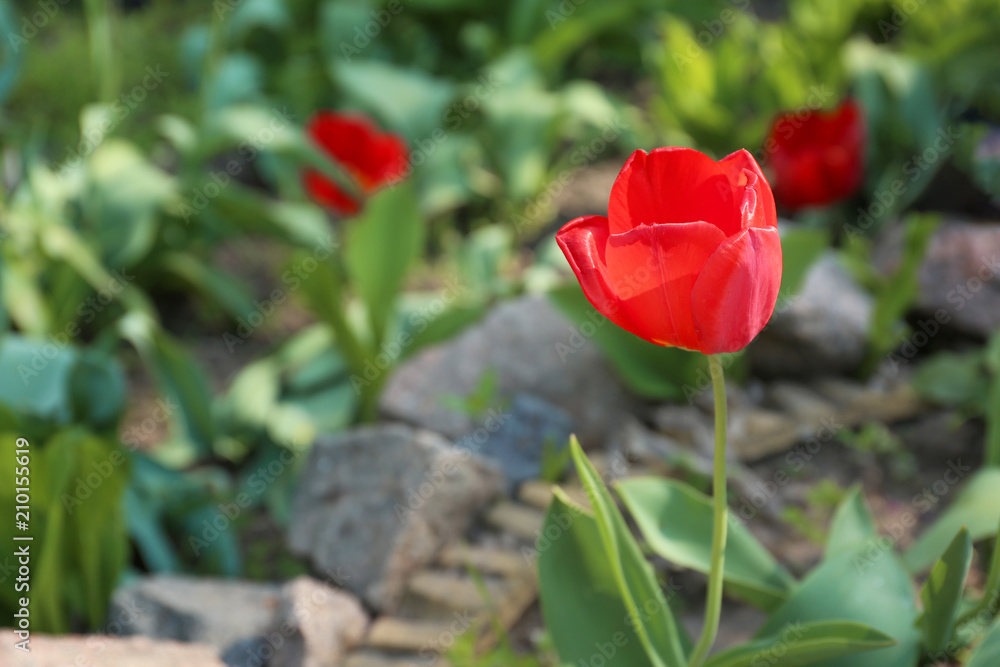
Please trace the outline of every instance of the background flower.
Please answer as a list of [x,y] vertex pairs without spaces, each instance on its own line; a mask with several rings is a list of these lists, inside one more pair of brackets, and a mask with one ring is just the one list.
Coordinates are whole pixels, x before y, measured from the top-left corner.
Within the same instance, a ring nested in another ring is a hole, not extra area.
[[[315,115],[308,124],[307,131],[312,140],[335,160],[354,178],[363,194],[367,195],[385,185],[401,179],[406,168],[408,154],[405,142],[397,135],[381,132],[368,118],[325,111]],[[307,169],[303,176],[305,188],[317,202],[343,215],[354,215],[361,209],[361,202],[347,193],[336,183],[315,169]]]

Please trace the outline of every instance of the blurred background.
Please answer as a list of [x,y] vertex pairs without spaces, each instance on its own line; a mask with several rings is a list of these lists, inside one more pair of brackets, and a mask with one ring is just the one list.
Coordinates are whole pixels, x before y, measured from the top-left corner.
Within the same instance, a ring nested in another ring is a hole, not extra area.
[[[612,182],[633,149],[691,146],[717,159],[744,147],[760,161],[777,193],[795,151],[851,150],[857,162],[844,187],[806,202],[778,197],[786,263],[775,320],[747,351],[727,359],[733,417],[734,507],[793,573],[814,563],[832,510],[858,481],[880,520],[914,512],[914,534],[940,510],[935,484],[953,464],[1000,464],[1000,5],[994,0],[724,0],[718,1],[476,0],[1,0],[0,10],[0,543],[13,544],[15,439],[31,442],[32,629],[39,632],[137,634],[207,646],[204,659],[261,665],[283,650],[261,639],[279,611],[311,590],[329,591],[338,640],[328,665],[354,652],[370,660],[448,654],[452,664],[554,664],[535,600],[532,555],[550,483],[566,475],[566,437],[574,431],[611,478],[654,470],[708,488],[709,381],[701,355],[651,346],[619,330],[589,307],[552,237],[577,215],[605,214]],[[307,168],[344,184],[346,171],[310,133],[311,119],[323,111],[360,116],[408,146],[405,180],[374,196],[358,216],[342,217],[313,200],[302,183]],[[846,103],[861,111],[850,141],[816,126]],[[19,608],[10,561],[0,567],[0,627]],[[691,579],[680,596],[696,626],[703,582]],[[127,644],[107,644],[126,664],[143,664]],[[201,664],[192,652],[173,664]]]

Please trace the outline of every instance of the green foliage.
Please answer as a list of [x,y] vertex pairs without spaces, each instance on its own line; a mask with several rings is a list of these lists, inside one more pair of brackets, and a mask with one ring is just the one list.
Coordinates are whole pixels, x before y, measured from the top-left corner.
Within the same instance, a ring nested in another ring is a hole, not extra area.
[[[920,572],[931,566],[944,552],[949,542],[961,529],[966,528],[973,542],[995,535],[1000,519],[1000,470],[995,467],[987,467],[973,473],[965,482],[949,505],[905,553],[904,560],[911,572]],[[945,482],[950,485],[959,481],[964,470],[949,470]],[[957,465],[963,466],[960,460]]]
[[934,566],[921,591],[921,598],[924,609],[918,621],[923,632],[926,649],[932,653],[942,650],[950,639],[954,628],[958,606],[961,600],[972,557],[972,545],[967,528],[963,528]]
[[[651,478],[636,478],[619,482],[616,488],[652,551],[669,561],[708,574],[710,567],[710,548],[712,540],[712,506],[711,499],[681,482]],[[724,579],[733,594],[765,610],[772,609],[785,600],[794,585],[794,580],[735,517],[731,517],[726,546]]]
[[870,349],[867,365],[870,370],[898,345],[908,332],[907,326],[901,323],[901,318],[913,305],[919,293],[919,274],[929,241],[940,224],[939,216],[932,215],[914,215],[906,220],[902,256],[898,266],[892,275],[880,281],[874,292],[875,302],[869,335]]
[[780,658],[782,666],[794,667],[818,664],[822,662],[890,646],[895,642],[892,638],[868,626],[858,623],[835,621],[821,621],[812,623],[799,623],[785,628],[781,634],[752,641],[737,647],[720,652],[706,662],[706,667],[752,667],[772,658]]
[[[5,423],[0,441],[0,454],[4,455],[0,470],[7,480],[18,480],[17,487],[8,482],[0,490],[0,506],[10,518],[0,530],[0,536],[7,545],[29,546],[32,566],[30,589],[6,585],[0,595],[0,609],[11,618],[18,607],[17,601],[22,595],[31,599],[32,628],[48,632],[65,632],[78,624],[95,627],[104,622],[111,593],[117,584],[126,562],[127,547],[123,498],[129,475],[126,455],[113,442],[82,427],[70,427],[58,430],[48,437],[29,437],[29,447],[17,447],[24,433],[23,426]],[[26,531],[16,530],[14,523],[17,491],[25,488],[30,499],[29,509],[20,517],[31,527]],[[33,536],[32,542],[14,542],[14,536]]]

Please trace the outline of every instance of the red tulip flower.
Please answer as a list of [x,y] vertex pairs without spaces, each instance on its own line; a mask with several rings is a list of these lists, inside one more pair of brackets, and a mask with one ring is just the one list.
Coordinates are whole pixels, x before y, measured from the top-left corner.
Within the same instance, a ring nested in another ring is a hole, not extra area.
[[[353,177],[363,194],[367,196],[381,187],[401,179],[407,170],[408,152],[404,141],[396,135],[382,132],[367,118],[330,112],[319,112],[308,122],[307,131],[312,140]],[[303,176],[304,186],[314,200],[344,216],[354,215],[361,209],[361,202],[347,193],[336,183],[315,169],[307,169]]]
[[743,149],[717,162],[692,148],[660,148],[648,153],[640,150],[633,153],[620,172],[611,191],[608,216],[585,216],[569,222],[555,236],[591,304],[617,325],[654,344],[684,348],[710,354],[741,350],[760,332],[772,314],[780,286],[782,259],[775,206],[769,185],[753,157]]
[[782,206],[793,210],[808,206],[823,206],[848,197],[857,190],[863,178],[865,145],[865,127],[861,108],[850,98],[833,112],[814,111],[785,113],[777,117],[772,125],[765,147],[768,157],[768,165],[773,170],[774,196]]

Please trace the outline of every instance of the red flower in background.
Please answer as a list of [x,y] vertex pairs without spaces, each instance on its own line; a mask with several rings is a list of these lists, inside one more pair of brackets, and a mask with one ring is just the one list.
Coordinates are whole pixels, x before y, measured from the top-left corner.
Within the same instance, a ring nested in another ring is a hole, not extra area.
[[783,206],[793,210],[808,206],[823,206],[840,200],[852,194],[860,185],[863,177],[865,153],[865,123],[860,107],[853,100],[848,99],[837,110],[830,112],[817,111],[784,113],[774,120],[765,146],[772,175],[775,199]]
[[717,162],[697,151],[685,148],[660,148],[651,152],[635,151],[623,167],[611,191],[608,216],[585,216],[569,222],[555,236],[591,304],[617,325],[654,344],[679,347],[711,354],[741,350],[760,332],[772,314],[780,285],[782,261],[775,206],[769,185],[753,157],[743,149]]
[[[386,184],[401,180],[407,168],[408,152],[405,142],[396,135],[382,132],[369,120],[362,116],[338,114],[331,112],[319,112],[308,122],[307,131],[312,140],[353,177],[364,195],[368,195]],[[361,209],[361,202],[347,193],[336,183],[315,169],[307,169],[303,175],[304,186],[312,198],[319,203],[345,216],[355,215]]]

